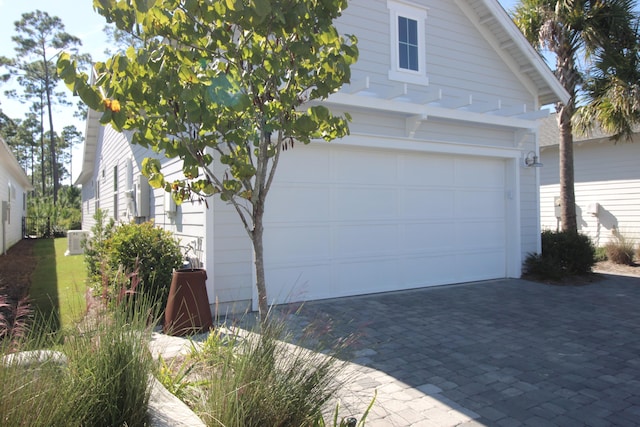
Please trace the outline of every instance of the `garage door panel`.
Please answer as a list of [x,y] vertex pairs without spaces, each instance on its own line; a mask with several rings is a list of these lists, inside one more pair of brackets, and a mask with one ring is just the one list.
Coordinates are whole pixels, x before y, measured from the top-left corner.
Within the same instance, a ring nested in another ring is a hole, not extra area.
[[351,295],[376,292],[380,292],[399,289],[399,279],[396,272],[398,271],[398,261],[394,258],[390,259],[386,258],[368,258],[364,259],[353,260],[349,262],[340,261],[335,264],[335,268],[334,279],[339,288]]
[[407,219],[427,219],[450,218],[454,216],[455,202],[455,193],[449,189],[423,188],[408,188],[401,192],[401,215]]
[[358,150],[354,151],[348,150],[341,150],[332,157],[333,163],[333,173],[335,182],[342,183],[346,182],[355,184],[378,185],[387,185],[390,183],[395,183],[397,179],[397,166],[395,161],[391,161],[387,153],[383,152],[365,152]]
[[327,237],[331,232],[331,228],[328,224],[324,225],[320,225],[312,223],[303,223],[298,225],[274,224],[266,228],[264,234],[264,258],[266,263],[270,265],[275,265],[279,263],[304,262],[308,262],[309,260],[326,259],[330,258],[332,253],[329,239]]
[[331,217],[340,220],[345,220],[364,221],[385,218],[393,218],[396,216],[398,200],[397,190],[389,189],[382,189],[371,187],[363,187],[347,188],[341,187],[333,190],[331,206],[332,206]]
[[[334,252],[338,258],[353,256],[376,256],[388,254],[396,254],[398,251],[398,225],[394,224],[381,224],[361,223],[350,225],[338,225],[334,227],[333,244],[334,248]],[[372,229],[375,230],[372,234]]]
[[322,182],[327,183],[330,179],[330,151],[310,146],[297,146],[293,149],[283,153],[281,159],[281,164],[286,164],[286,167],[279,167],[277,173],[277,178],[280,183],[290,182],[298,184],[303,183],[317,183]]
[[271,266],[266,270],[265,279],[268,286],[268,294],[270,302],[279,304],[290,301],[302,301],[326,297],[337,290],[329,286],[333,283],[331,272],[331,265],[327,263],[321,264],[307,263],[309,264],[301,264],[294,268],[290,266]]
[[455,231],[455,239],[459,247],[463,246],[468,250],[480,250],[484,248],[494,248],[496,247],[503,248],[506,236],[503,222],[494,221],[496,222],[459,222],[452,227]]
[[459,259],[459,266],[464,266],[464,268],[459,268],[459,272],[458,281],[464,282],[493,279],[500,277],[504,277],[505,273],[504,263],[499,261],[506,256],[505,251],[501,249],[491,250],[485,250],[481,252],[462,253],[458,255]]
[[307,222],[314,221],[322,221],[327,219],[330,214],[330,191],[327,187],[294,185],[285,185],[281,186],[275,186],[270,190],[265,214],[268,218],[272,218],[277,221],[277,218],[303,220]]
[[427,223],[413,223],[404,225],[404,230],[402,234],[402,247],[403,253],[409,253],[425,251],[436,251],[441,248],[445,248],[452,245],[454,237],[453,232],[453,223],[449,222],[429,222]]
[[504,191],[500,190],[478,191],[463,190],[456,192],[455,209],[455,218],[464,219],[484,218],[482,219],[504,218],[505,212],[505,200]]
[[455,280],[453,276],[456,269],[456,254],[440,252],[435,254],[431,253],[420,256],[411,256],[402,259],[400,263],[400,269],[402,276],[402,282],[406,284],[408,288],[438,285],[445,283],[451,283],[451,280]]
[[505,183],[505,171],[503,161],[498,159],[474,158],[460,158],[456,159],[455,176],[455,184],[462,186],[468,186],[480,188],[489,187],[504,187]]
[[419,153],[414,155],[404,155],[400,157],[400,163],[401,167],[399,174],[403,183],[410,186],[419,183],[429,183],[433,182],[454,183],[454,158],[435,154],[431,154],[427,156]]

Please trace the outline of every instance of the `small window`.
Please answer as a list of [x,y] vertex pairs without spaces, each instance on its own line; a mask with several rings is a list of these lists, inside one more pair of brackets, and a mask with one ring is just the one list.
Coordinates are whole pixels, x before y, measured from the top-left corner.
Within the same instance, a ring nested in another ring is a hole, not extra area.
[[390,14],[390,30],[391,64],[389,72],[389,79],[413,84],[428,85],[425,62],[425,23],[428,11],[423,7],[406,2],[394,0],[388,0],[387,4]]
[[418,40],[417,21],[403,16],[398,16],[398,45],[399,49],[398,53],[399,67],[408,70],[419,71],[418,60]]

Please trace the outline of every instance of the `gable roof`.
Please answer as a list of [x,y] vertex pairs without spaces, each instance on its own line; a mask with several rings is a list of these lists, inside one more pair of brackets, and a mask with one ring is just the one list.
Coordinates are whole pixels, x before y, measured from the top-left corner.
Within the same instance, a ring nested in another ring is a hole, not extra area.
[[0,136],[0,164],[11,173],[13,178],[27,191],[34,190],[27,175],[19,164],[7,143]]
[[101,125],[99,121],[101,114],[91,109],[88,109],[85,127],[85,136],[82,167],[81,172],[73,185],[80,185],[85,183],[92,178],[97,150],[97,143],[98,135]]
[[497,0],[454,0],[480,32],[501,56],[516,75],[520,74],[525,76],[532,84],[531,89],[536,91],[540,105],[544,105],[557,102],[568,103],[569,95],[545,62],[543,58],[530,44],[505,10]]

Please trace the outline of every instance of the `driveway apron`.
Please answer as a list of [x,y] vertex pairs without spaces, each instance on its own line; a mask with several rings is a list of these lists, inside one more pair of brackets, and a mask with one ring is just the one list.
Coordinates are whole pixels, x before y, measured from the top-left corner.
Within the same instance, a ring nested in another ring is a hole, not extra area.
[[359,418],[377,391],[376,402],[367,420],[367,426],[454,426],[458,425],[513,426],[631,426],[640,424],[640,278],[600,275],[598,279],[583,286],[555,286],[520,280],[500,280],[305,303],[298,314],[291,316],[292,324],[302,327],[314,325],[323,329],[325,336],[345,339],[354,333],[357,337],[348,370],[349,378],[341,393],[343,409]]

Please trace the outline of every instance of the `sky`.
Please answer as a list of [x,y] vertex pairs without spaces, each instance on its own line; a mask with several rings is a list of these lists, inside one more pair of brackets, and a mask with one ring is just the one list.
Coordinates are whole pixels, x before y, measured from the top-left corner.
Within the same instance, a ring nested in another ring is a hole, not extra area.
[[[106,58],[104,51],[107,46],[103,29],[105,25],[105,19],[93,10],[93,0],[0,0],[0,56],[14,57],[14,44],[11,39],[15,32],[14,22],[19,20],[22,14],[38,10],[46,11],[49,15],[59,17],[65,25],[65,29],[68,33],[80,38],[83,43],[82,52],[90,53],[94,60],[102,60]],[[8,88],[4,84],[0,89],[0,107],[10,118],[23,118],[28,107],[5,97],[3,92]],[[74,119],[72,115],[73,109],[55,111],[56,132],[60,132],[64,126],[72,124],[84,133],[85,126],[82,120]],[[74,181],[80,171],[82,160],[82,146],[77,146],[72,154],[72,172]],[[519,0],[500,0],[501,5],[507,10],[511,9]]]

